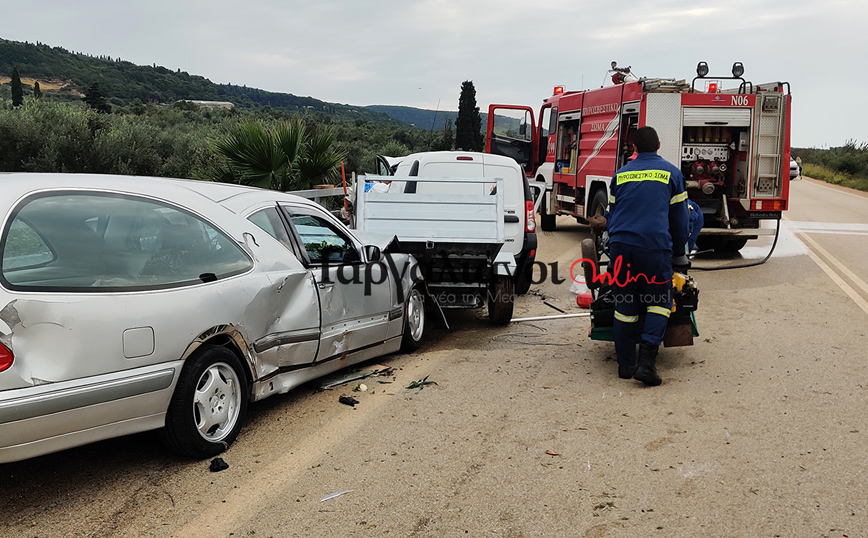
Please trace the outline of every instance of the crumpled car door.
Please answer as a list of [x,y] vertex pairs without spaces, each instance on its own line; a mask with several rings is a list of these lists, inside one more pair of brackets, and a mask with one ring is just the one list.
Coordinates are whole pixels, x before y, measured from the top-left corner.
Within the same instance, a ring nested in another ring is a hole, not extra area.
[[392,282],[385,264],[364,264],[360,246],[355,242],[350,234],[326,214],[306,206],[281,205],[301,241],[309,262],[308,267],[317,283],[322,319],[322,333],[316,362],[346,358],[347,354],[356,350],[380,344],[386,340],[391,312]]

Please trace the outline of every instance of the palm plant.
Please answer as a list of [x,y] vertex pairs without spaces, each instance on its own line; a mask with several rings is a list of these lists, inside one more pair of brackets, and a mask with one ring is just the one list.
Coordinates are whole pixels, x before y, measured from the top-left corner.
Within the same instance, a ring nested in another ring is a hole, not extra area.
[[283,122],[273,127],[267,127],[259,121],[245,120],[235,126],[223,137],[211,141],[215,150],[225,158],[228,171],[234,182],[277,190],[289,190],[294,176],[294,168],[299,156],[303,138],[304,128],[300,121]]
[[345,153],[337,148],[336,144],[337,138],[337,131],[330,127],[317,127],[305,142],[302,155],[298,163],[299,178],[301,183],[307,186],[323,183],[327,183],[337,177],[341,162],[345,159]]
[[344,157],[343,152],[336,148],[336,132],[329,128],[315,128],[310,135],[301,119],[293,119],[268,126],[259,121],[245,120],[229,130],[223,137],[211,140],[212,146],[225,162],[215,180],[229,181],[281,191],[308,188],[314,184],[334,178]]

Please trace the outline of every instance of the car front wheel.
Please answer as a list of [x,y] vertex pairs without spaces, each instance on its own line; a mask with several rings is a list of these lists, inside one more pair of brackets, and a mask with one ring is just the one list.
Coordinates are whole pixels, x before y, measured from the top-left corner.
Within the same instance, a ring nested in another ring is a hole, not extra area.
[[420,286],[417,285],[412,289],[408,298],[406,306],[404,328],[401,345],[401,351],[405,353],[410,353],[417,350],[421,345],[424,334],[426,317],[424,299],[424,295]]
[[167,413],[163,437],[169,448],[181,454],[196,458],[206,458],[221,453],[236,439],[241,429],[247,406],[247,381],[242,367],[236,355],[226,348],[213,346],[203,346],[188,358],[180,376]]

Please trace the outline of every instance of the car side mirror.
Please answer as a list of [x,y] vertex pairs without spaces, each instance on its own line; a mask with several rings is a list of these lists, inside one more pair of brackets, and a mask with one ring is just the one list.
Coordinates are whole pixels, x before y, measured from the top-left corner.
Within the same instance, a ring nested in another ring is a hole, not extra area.
[[363,248],[368,262],[379,262],[381,259],[381,250],[378,246],[374,245],[367,245]]

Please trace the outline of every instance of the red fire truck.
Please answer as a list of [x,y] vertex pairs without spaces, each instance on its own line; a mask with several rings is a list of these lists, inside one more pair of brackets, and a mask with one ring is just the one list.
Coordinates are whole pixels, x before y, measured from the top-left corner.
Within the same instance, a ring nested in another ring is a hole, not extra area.
[[[707,63],[700,62],[692,84],[684,80],[639,78],[612,62],[612,85],[596,89],[566,92],[557,86],[552,97],[543,100],[538,123],[531,107],[499,104],[489,106],[486,152],[511,156],[523,166],[534,188],[541,194],[537,201],[542,230],[555,230],[557,215],[571,215],[581,222],[606,208],[610,178],[633,155],[632,135],[640,126],[654,126],[661,141],[660,155],[683,170],[689,198],[701,206],[705,220],[699,247],[720,251],[738,251],[750,239],[774,233],[774,229],[760,227],[760,220],[780,218],[788,203],[791,99],[789,82],[775,82],[755,85],[743,78],[743,64],[734,63],[731,76],[709,78]],[[735,88],[723,89],[724,81]]]

